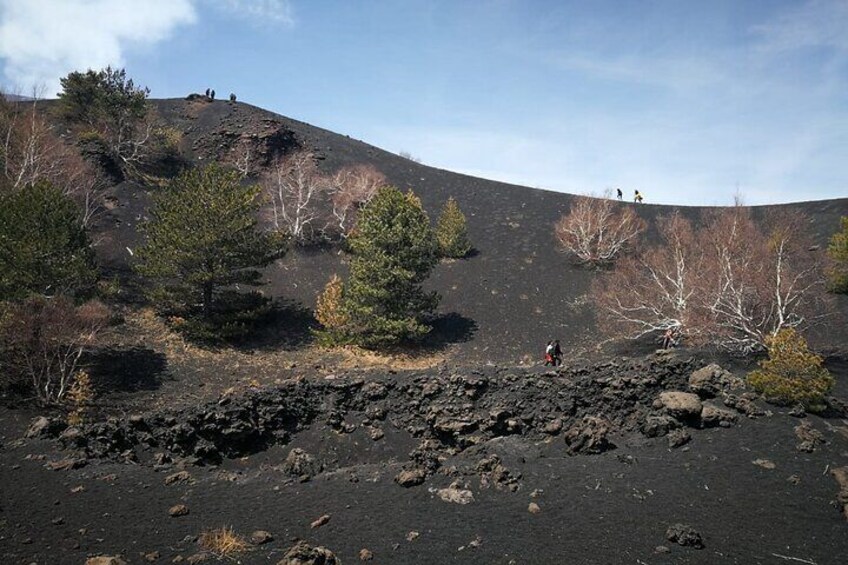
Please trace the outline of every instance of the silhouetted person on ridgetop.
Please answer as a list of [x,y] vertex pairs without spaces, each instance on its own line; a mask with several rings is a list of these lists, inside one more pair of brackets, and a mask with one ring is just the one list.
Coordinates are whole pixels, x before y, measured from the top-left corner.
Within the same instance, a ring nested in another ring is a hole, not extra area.
[[634,202],[638,203],[642,203],[643,199],[643,197],[639,191],[635,189],[634,194]]
[[623,193],[621,189],[622,188],[617,188],[617,198],[620,202],[623,198]]
[[214,89],[210,91],[210,97],[213,101],[215,98],[215,91]]
[[210,90],[208,87],[205,92],[206,97],[209,98],[210,96]]
[[230,102],[235,103],[237,98],[236,99],[236,95],[233,93],[232,92],[229,96],[229,98]]

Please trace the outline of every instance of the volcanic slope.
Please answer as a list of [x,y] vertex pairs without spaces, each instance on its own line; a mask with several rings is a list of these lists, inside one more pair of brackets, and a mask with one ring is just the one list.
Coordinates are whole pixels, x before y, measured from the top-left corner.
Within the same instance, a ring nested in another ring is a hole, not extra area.
[[[443,295],[435,339],[448,346],[448,354],[473,362],[525,362],[539,359],[541,346],[549,339],[559,338],[570,355],[588,353],[602,338],[594,330],[594,313],[585,296],[592,278],[597,273],[574,265],[559,249],[552,232],[555,221],[570,208],[573,195],[506,184],[429,167],[350,138],[245,104],[214,101],[170,99],[153,101],[168,126],[181,133],[183,157],[194,163],[232,160],[241,142],[254,139],[261,147],[251,163],[258,172],[275,157],[301,147],[313,151],[323,171],[332,172],[345,165],[374,164],[392,184],[417,193],[434,222],[447,198],[454,196],[466,216],[474,250],[470,258],[440,263],[426,285]],[[333,273],[346,274],[346,257],[336,249],[322,250],[296,250],[267,270],[267,293],[314,308],[315,297]],[[125,268],[130,250],[139,244],[138,222],[145,217],[153,188],[123,182],[114,189],[111,209],[101,223],[100,258],[111,268]],[[810,215],[812,234],[821,246],[838,227],[840,215],[848,215],[848,199],[785,205]],[[673,210],[671,206],[639,205],[639,213],[650,221]],[[836,312],[848,311],[848,301],[839,297]],[[697,218],[702,208],[682,208],[686,215]],[[845,320],[842,314],[833,320],[837,325]],[[825,332],[834,337],[841,332]]]

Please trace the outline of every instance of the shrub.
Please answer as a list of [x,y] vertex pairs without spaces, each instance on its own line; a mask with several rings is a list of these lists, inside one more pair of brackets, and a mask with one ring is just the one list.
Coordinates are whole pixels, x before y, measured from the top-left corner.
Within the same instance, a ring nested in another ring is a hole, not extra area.
[[809,351],[806,340],[792,328],[782,330],[772,337],[766,339],[769,358],[760,362],[760,369],[751,372],[748,376],[748,383],[756,390],[764,395],[767,401],[781,405],[800,403],[809,411],[821,411],[825,405],[825,397],[835,384],[835,380],[823,366],[821,357]]
[[349,322],[349,317],[345,312],[343,308],[344,283],[340,277],[334,274],[325,287],[322,293],[318,296],[315,316],[317,321],[321,324],[323,329],[315,332],[321,342],[326,345],[338,345],[343,340],[342,335]]
[[74,378],[67,396],[69,403],[73,406],[73,410],[68,414],[68,425],[78,425],[83,423],[90,403],[93,401],[95,395],[90,376],[84,371],[80,371]]
[[843,294],[848,293],[848,217],[844,216],[841,219],[841,230],[837,232],[831,237],[828,249],[828,255],[831,262],[830,275],[830,288],[832,292],[841,293]]
[[0,300],[18,300],[34,294],[52,295],[56,294],[77,295],[82,294],[94,284],[96,277],[93,252],[85,230],[81,224],[79,208],[68,197],[48,183],[42,182],[0,196]]
[[222,527],[202,532],[198,538],[198,544],[204,549],[211,552],[219,557],[228,557],[247,550],[249,546],[245,539],[234,531],[231,527]]
[[441,256],[451,258],[464,258],[472,248],[468,238],[466,219],[455,200],[451,197],[446,203],[439,218],[435,232],[439,245]]
[[29,387],[42,402],[51,403],[62,401],[71,388],[81,357],[109,321],[109,311],[101,302],[93,301],[77,306],[65,296],[49,298],[35,296],[21,302],[7,305],[0,329],[0,347],[8,369],[3,375],[8,384]]

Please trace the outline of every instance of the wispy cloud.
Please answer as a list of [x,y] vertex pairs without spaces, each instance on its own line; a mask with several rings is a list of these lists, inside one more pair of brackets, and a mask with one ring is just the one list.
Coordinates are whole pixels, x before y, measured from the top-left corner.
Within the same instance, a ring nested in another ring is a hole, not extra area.
[[761,24],[753,26],[751,31],[761,39],[760,48],[765,50],[784,51],[812,47],[823,47],[836,49],[842,51],[848,51],[848,0],[813,0],[798,5]]
[[127,0],[36,0],[24,2],[13,0],[0,0],[0,57],[3,63],[3,72],[8,86],[26,89],[42,85],[47,88],[47,95],[53,95],[58,89],[58,78],[73,70],[96,69],[111,65],[123,66],[125,49],[132,45],[153,45],[169,37],[178,26],[193,23],[196,18],[194,7],[189,0],[146,0],[142,2]]
[[216,0],[215,5],[218,9],[232,16],[261,25],[283,25],[291,27],[295,24],[294,12],[291,2],[287,0]]

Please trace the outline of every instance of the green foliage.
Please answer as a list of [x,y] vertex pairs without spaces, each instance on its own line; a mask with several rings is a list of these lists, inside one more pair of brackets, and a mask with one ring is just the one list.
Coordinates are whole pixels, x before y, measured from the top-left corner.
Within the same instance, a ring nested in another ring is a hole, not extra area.
[[72,72],[60,80],[62,92],[58,93],[60,115],[71,122],[97,126],[104,122],[108,122],[120,128],[122,124],[141,120],[146,114],[146,100],[150,89],[136,86],[132,79],[127,79],[125,69],[114,69],[110,66],[99,71],[89,70],[85,72]]
[[821,357],[809,351],[806,340],[793,329],[783,329],[775,335],[766,339],[769,358],[760,362],[760,368],[748,374],[748,384],[764,395],[767,401],[781,405],[801,403],[808,411],[821,411],[825,406],[825,396],[835,384],[835,380],[823,366]]
[[841,229],[832,236],[828,248],[828,255],[832,263],[830,274],[830,287],[833,292],[840,293],[848,293],[848,217],[843,216],[841,219]]
[[445,204],[437,224],[435,232],[439,245],[441,256],[451,258],[464,258],[472,248],[468,237],[466,219],[455,200],[451,196]]
[[0,195],[0,300],[18,300],[36,294],[49,295],[64,294],[77,297],[92,287],[97,278],[93,252],[89,240],[80,220],[80,210],[68,197],[48,183],[41,182],[34,185]]
[[148,241],[138,251],[137,271],[153,283],[148,295],[158,310],[183,320],[178,326],[196,337],[211,338],[228,338],[247,328],[250,321],[265,308],[254,299],[239,298],[234,289],[235,285],[258,286],[262,285],[260,269],[285,253],[286,238],[280,234],[261,231],[257,226],[258,187],[242,185],[237,173],[211,165],[204,168],[186,171],[172,181],[166,189],[156,195],[150,221],[143,226]]
[[424,292],[421,285],[438,261],[438,245],[428,218],[416,196],[410,192],[406,196],[394,187],[383,187],[361,211],[355,230],[348,242],[353,258],[351,262],[351,273],[343,296],[343,310],[346,317],[345,335],[353,343],[367,347],[379,347],[422,338],[430,329],[425,320],[437,306],[439,298],[437,294]]

